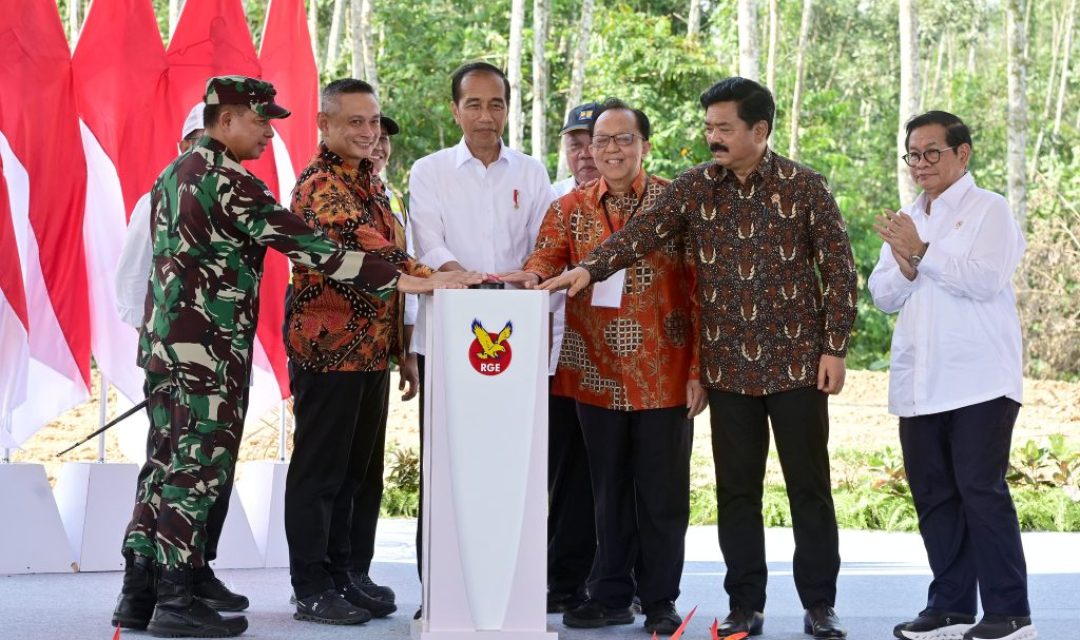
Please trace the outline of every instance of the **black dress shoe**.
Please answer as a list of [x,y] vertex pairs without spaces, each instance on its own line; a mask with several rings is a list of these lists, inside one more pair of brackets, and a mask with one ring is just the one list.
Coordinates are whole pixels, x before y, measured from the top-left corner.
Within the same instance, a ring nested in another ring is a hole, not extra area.
[[113,628],[118,627],[139,630],[145,630],[153,614],[157,598],[156,593],[156,580],[154,560],[146,556],[137,555],[127,549],[124,553],[125,561],[125,569],[122,588],[112,617],[111,624]]
[[349,576],[352,582],[356,583],[365,593],[371,597],[391,604],[396,603],[396,593],[388,586],[379,585],[372,580],[367,572],[349,572]]
[[215,610],[229,612],[241,612],[249,607],[249,598],[231,591],[222,581],[215,576],[212,569],[207,565],[193,570],[193,582],[194,596]]
[[811,635],[817,639],[841,639],[846,637],[847,633],[846,629],[841,623],[833,607],[825,603],[819,603],[808,608],[804,616],[804,633]]
[[975,616],[970,614],[950,613],[943,613],[928,609],[919,613],[915,619],[894,626],[894,636],[902,640],[962,640],[964,633],[975,624]]
[[173,638],[180,637],[206,638],[233,637],[241,634],[248,628],[246,617],[240,616],[226,618],[193,595],[192,573],[189,567],[179,567],[172,569],[161,569],[157,589],[157,604],[147,628],[152,636]]
[[351,582],[346,585],[338,589],[342,596],[352,604],[363,609],[368,610],[373,618],[382,618],[394,613],[397,609],[396,604],[379,599],[373,597],[367,592],[356,582]]
[[361,624],[371,620],[372,613],[351,603],[336,589],[328,590],[302,598],[297,598],[296,611],[293,617],[298,620],[315,622],[324,624],[345,625]]
[[751,636],[761,635],[763,631],[764,613],[757,611],[747,610],[737,605],[731,609],[727,617],[718,625],[718,633],[721,638],[739,633],[746,633]]
[[634,615],[630,607],[624,607],[608,608],[595,601],[590,600],[575,609],[565,612],[563,616],[563,624],[568,627],[575,628],[598,628],[611,625],[633,624],[634,620]]
[[673,602],[669,600],[662,600],[643,607],[645,618],[644,627],[646,632],[671,636],[684,623]]

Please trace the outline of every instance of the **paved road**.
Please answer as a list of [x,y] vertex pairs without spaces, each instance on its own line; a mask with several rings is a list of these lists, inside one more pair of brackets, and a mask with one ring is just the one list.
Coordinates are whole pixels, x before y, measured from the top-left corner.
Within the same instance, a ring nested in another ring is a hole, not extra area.
[[[421,597],[413,562],[413,520],[387,520],[380,523],[379,544],[372,573],[377,581],[390,585],[398,592],[399,613],[356,627],[339,628],[293,621],[287,601],[290,594],[287,569],[225,570],[219,574],[237,590],[249,596],[253,604],[248,613],[251,626],[245,637],[263,640],[294,639],[407,640],[411,619]],[[921,543],[917,535],[845,531],[841,533],[842,566],[837,607],[853,640],[888,640],[894,623],[917,612],[924,604],[929,575]],[[113,634],[107,623],[121,581],[118,572],[0,577],[0,638],[24,640],[109,639]],[[1024,534],[1028,558],[1033,615],[1041,637],[1046,640],[1080,640],[1080,534],[1038,534]],[[728,610],[722,588],[723,568],[712,527],[695,527],[688,533],[687,558],[678,605],[684,616],[694,605],[699,608],[684,638],[690,640],[709,638],[708,627],[714,618],[722,618]],[[768,530],[767,536],[770,582],[764,640],[803,640],[800,609],[791,576],[792,539],[790,530]],[[563,640],[647,640],[640,617],[635,625],[587,631],[566,629],[558,616],[548,616],[548,626]],[[123,638],[149,638],[145,633],[125,632]]]

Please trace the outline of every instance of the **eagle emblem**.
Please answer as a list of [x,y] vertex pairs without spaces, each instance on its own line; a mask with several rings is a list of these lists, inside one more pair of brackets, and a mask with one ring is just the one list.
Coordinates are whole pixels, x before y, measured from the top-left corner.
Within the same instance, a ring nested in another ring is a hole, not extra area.
[[476,357],[481,360],[486,360],[490,358],[499,359],[506,350],[504,344],[510,337],[513,330],[512,324],[509,320],[493,341],[492,335],[484,328],[478,319],[474,319],[471,326],[473,332],[481,350],[475,353]]

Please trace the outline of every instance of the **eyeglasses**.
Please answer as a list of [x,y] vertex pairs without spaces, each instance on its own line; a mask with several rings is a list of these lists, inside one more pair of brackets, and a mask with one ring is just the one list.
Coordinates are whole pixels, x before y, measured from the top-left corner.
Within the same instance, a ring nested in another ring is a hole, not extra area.
[[645,139],[644,137],[633,133],[622,133],[614,135],[593,135],[590,146],[594,149],[601,150],[607,148],[612,140],[620,147],[627,147],[631,146],[636,138]]
[[940,161],[941,155],[944,151],[955,150],[956,146],[952,146],[941,149],[929,149],[922,153],[916,152],[908,153],[900,157],[908,166],[915,167],[924,159],[931,165],[938,163]]

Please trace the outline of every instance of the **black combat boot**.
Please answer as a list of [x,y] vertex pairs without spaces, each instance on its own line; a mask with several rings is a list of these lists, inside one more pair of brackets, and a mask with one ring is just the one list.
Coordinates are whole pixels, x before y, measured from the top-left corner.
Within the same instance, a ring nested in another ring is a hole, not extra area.
[[247,597],[231,591],[222,581],[218,579],[209,565],[193,569],[193,582],[194,596],[217,611],[222,612],[236,612],[243,611],[250,605]]
[[114,628],[118,626],[129,629],[144,630],[151,618],[156,603],[155,564],[152,558],[135,554],[131,549],[125,549],[123,553],[125,560],[125,568],[121,593],[118,597],[111,623]]
[[181,566],[173,569],[161,568],[157,588],[157,604],[147,629],[154,637],[186,637],[203,638],[232,637],[242,634],[247,628],[247,619],[242,616],[225,618],[209,606],[194,596],[192,568],[188,566]]

